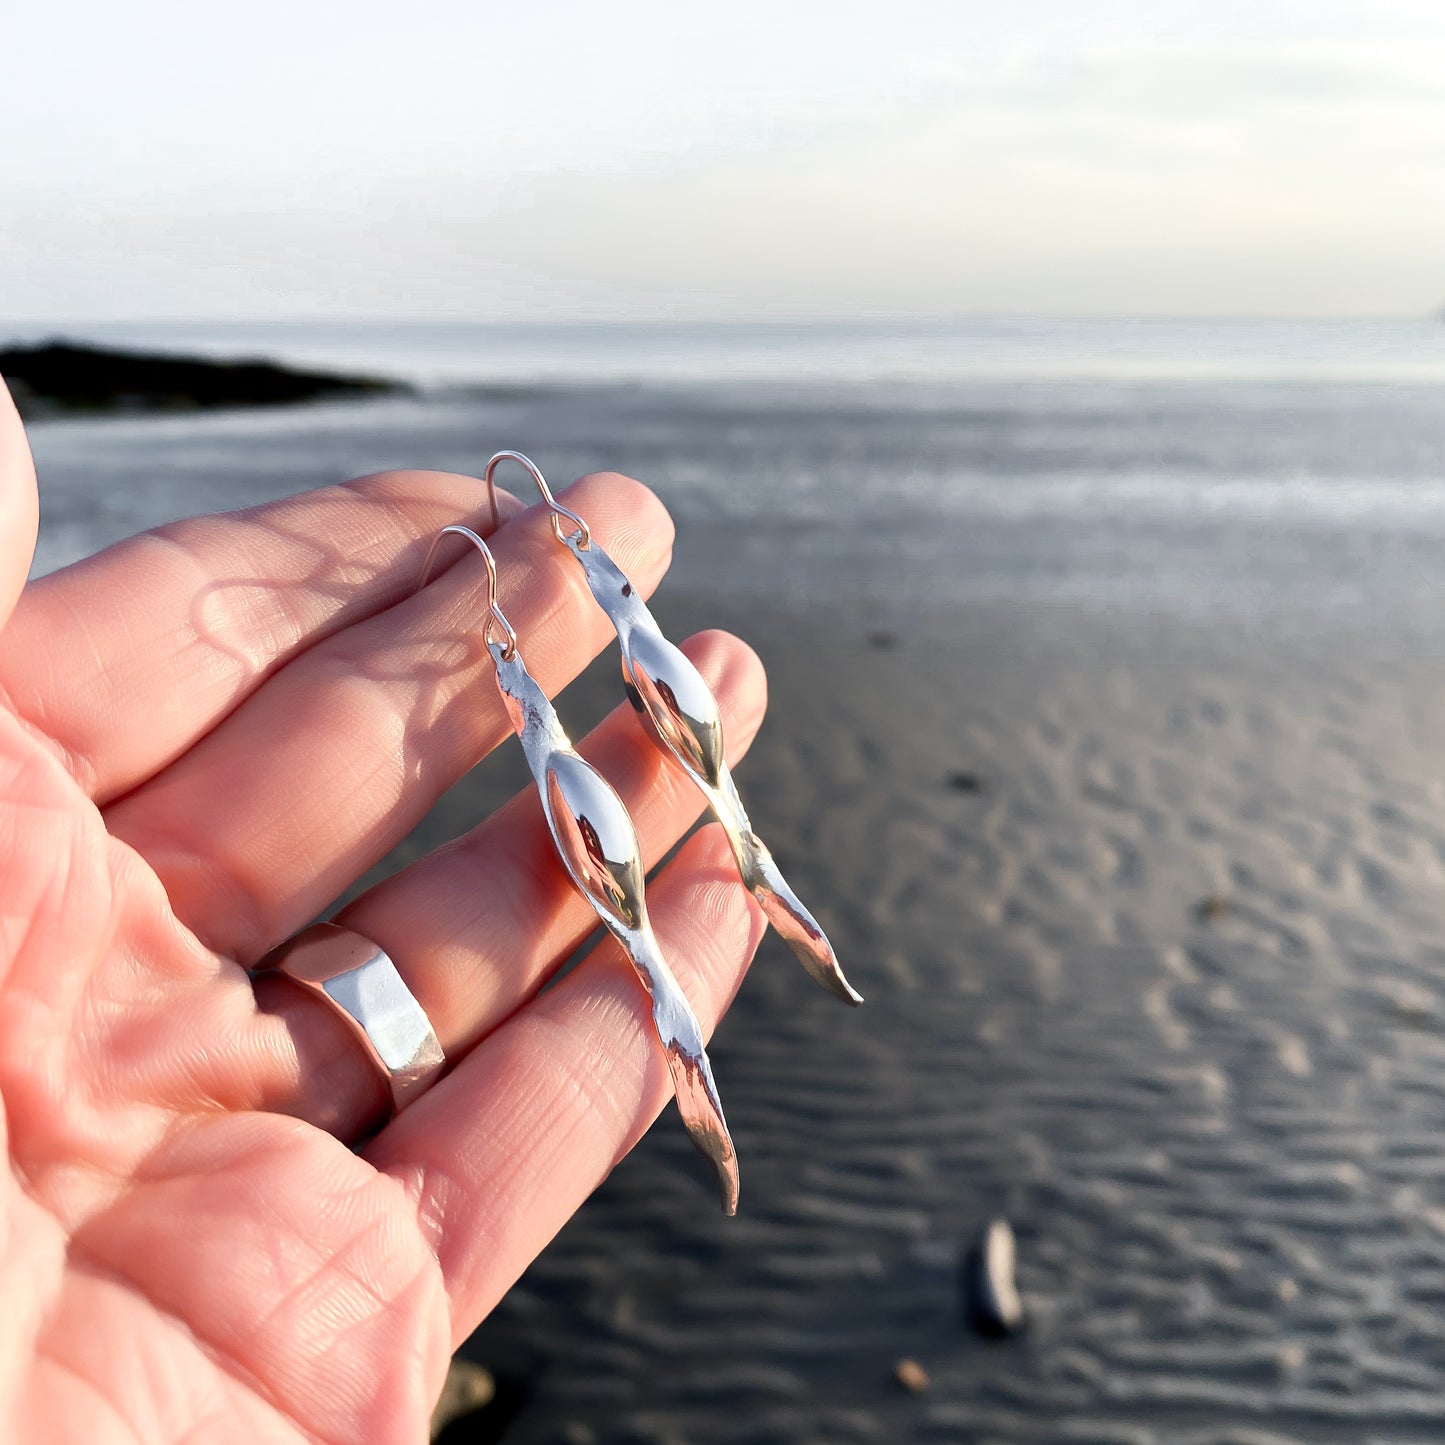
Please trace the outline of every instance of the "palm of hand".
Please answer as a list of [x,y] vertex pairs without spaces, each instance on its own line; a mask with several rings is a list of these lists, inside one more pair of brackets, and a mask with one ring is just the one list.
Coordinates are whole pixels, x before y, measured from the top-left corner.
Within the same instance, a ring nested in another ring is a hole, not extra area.
[[0,720],[1,814],[20,823],[0,837],[0,866],[8,891],[0,1014],[0,1077],[13,1168],[6,1192],[5,1299],[30,1301],[34,1314],[7,1312],[8,1360],[35,1351],[35,1366],[22,1391],[22,1412],[49,1423],[25,1438],[85,1437],[166,1439],[403,1439],[426,1417],[444,1371],[452,1333],[442,1275],[401,1186],[327,1133],[296,1119],[246,1109],[255,1012],[244,972],[209,953],[175,920],[156,874],[128,846],[109,836],[99,812],[46,748],[7,712]]
[[[285,829],[265,841],[267,887],[250,910],[218,907],[213,886],[260,826],[247,809],[268,790],[223,778],[240,742],[269,722],[261,709],[276,668],[242,680],[168,741],[165,706],[113,724],[147,739],[107,783],[94,757],[78,768],[79,698],[113,681],[113,667],[79,626],[72,646],[55,630],[102,574],[22,602],[0,648],[0,1120],[9,1155],[0,1239],[0,1434],[32,1440],[420,1440],[451,1351],[655,1115],[667,1096],[666,1074],[648,1039],[646,1006],[619,958],[606,949],[539,1000],[535,991],[588,928],[523,798],[477,829],[476,854],[519,859],[538,936],[509,934],[506,919],[479,941],[476,909],[507,907],[507,897],[476,902],[478,857],[459,852],[420,863],[354,907],[374,937],[398,929],[433,972],[414,985],[458,1066],[449,1079],[358,1153],[318,1101],[315,1074],[345,1067],[351,1095],[365,1103],[377,1083],[309,1000],[261,1013],[243,964],[303,922],[412,824],[436,794],[503,733],[485,717],[401,760],[402,792],[379,805],[384,824],[353,827],[326,857],[303,827],[292,859]],[[725,854],[707,832],[691,842],[653,889],[659,933],[687,956],[679,973],[707,1027],[735,988],[761,928],[741,890],[721,887]],[[7,616],[23,582],[34,525],[33,483],[20,431],[0,389],[0,615]],[[665,785],[636,743],[609,719],[595,745],[655,805],[638,824],[651,859],[672,845],[697,803]],[[734,645],[713,644],[720,697],[745,745],[761,712],[760,676]],[[436,496],[412,507],[391,552],[407,564],[438,523]],[[290,657],[320,652],[350,619],[334,616],[292,645]],[[482,1119],[475,1100],[510,1090],[521,1102]],[[161,692],[170,660],[161,644],[146,642]],[[286,797],[284,748],[269,762]],[[454,683],[476,693],[477,663]],[[597,650],[574,626],[568,647]],[[182,847],[176,814],[196,820]]]

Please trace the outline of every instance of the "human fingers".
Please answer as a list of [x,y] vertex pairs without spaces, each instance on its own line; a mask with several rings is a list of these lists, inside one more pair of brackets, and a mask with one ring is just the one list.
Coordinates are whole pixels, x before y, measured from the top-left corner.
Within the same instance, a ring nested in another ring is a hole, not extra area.
[[38,524],[38,505],[34,467],[23,426],[8,389],[0,379],[0,625],[10,615],[24,585],[33,556]]
[[[440,1085],[385,1129],[364,1151],[369,1161],[401,1183],[442,1269],[451,1303],[454,1345],[473,1329],[580,1204],[642,1136],[672,1094],[666,1063],[652,1028],[649,1001],[621,949],[610,938],[553,988],[542,993],[481,1042]],[[647,890],[658,939],[707,1035],[735,993],[765,927],[760,910],[738,882],[724,834],[713,824],[690,839]],[[711,1206],[710,1184],[699,1178],[699,1207]]]
[[[558,858],[535,789],[528,789],[465,836],[370,889],[334,920],[382,947],[433,1025],[448,1059],[460,1058],[536,992],[596,925],[596,915],[568,879]],[[254,1103],[307,1118],[347,1139],[358,1136],[387,1103],[380,1078],[333,1009],[278,977],[258,979],[257,994],[268,1011],[269,1093]],[[694,785],[662,757],[625,702],[585,738],[578,749],[618,792],[634,821],[646,867],[663,857],[697,818],[704,800]],[[742,758],[756,733],[766,707],[766,683],[761,664],[747,645],[723,632],[695,636],[682,646],[718,696],[730,764]]]
[[[481,635],[485,609],[482,560],[472,554],[419,594],[310,648],[278,673],[169,768],[105,810],[109,828],[138,851],[161,877],[177,916],[209,946],[248,965],[309,920],[410,831],[440,794],[511,732]],[[542,686],[555,693],[613,638],[570,555],[557,542],[541,508],[507,524],[493,539],[504,607],[524,641],[529,666]],[[582,479],[566,493],[647,594],[654,588],[669,562],[672,528],[664,507],[642,484],[606,473]]]
[[[17,712],[48,735],[67,766],[97,802],[104,803],[144,781],[173,760],[292,658],[319,641],[394,604],[412,592],[430,539],[442,526],[462,519],[490,534],[494,525],[486,485],[476,478],[437,472],[396,470],[231,513],[192,517],[128,539],[28,586],[0,640],[0,684]],[[504,516],[521,511],[521,502],[502,494],[498,506]]]

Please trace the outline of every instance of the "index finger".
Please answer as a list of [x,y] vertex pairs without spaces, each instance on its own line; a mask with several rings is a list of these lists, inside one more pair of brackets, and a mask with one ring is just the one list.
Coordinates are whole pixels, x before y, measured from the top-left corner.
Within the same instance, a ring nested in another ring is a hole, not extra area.
[[[138,535],[27,586],[0,637],[0,691],[17,714],[51,739],[71,772],[99,804],[128,791],[174,760],[293,657],[329,635],[386,609],[415,590],[428,541],[440,527],[462,519],[488,535],[495,527],[486,484],[475,478],[440,472],[400,471],[383,473],[232,513],[190,518]],[[520,510],[520,503],[504,495],[503,515]]]

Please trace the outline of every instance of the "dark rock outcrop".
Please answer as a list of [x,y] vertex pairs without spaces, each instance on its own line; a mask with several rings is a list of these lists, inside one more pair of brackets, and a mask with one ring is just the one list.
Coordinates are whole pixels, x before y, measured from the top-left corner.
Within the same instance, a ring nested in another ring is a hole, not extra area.
[[192,357],[124,351],[53,341],[40,346],[0,349],[0,376],[4,377],[24,416],[33,417],[75,411],[152,411],[287,404],[327,397],[378,394],[407,388],[384,378],[302,371],[260,360],[224,362]]

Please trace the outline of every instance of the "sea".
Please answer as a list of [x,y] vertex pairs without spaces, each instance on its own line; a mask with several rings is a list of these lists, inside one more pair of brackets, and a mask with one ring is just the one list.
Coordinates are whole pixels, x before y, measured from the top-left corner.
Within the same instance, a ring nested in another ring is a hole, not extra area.
[[251,357],[400,378],[417,388],[412,395],[282,410],[44,421],[33,428],[44,519],[34,569],[42,574],[140,528],[195,511],[233,507],[386,467],[430,467],[475,472],[495,449],[523,449],[556,481],[607,467],[647,479],[680,519],[678,575],[700,592],[816,609],[844,597],[857,608],[947,628],[960,606],[997,606],[1305,630],[1387,622],[1401,634],[1432,632],[1440,598],[1436,564],[1445,535],[1445,324],[1436,320],[1303,322],[1001,319],[944,324],[756,324],[184,323],[0,327],[0,343],[57,336],[178,353]]

